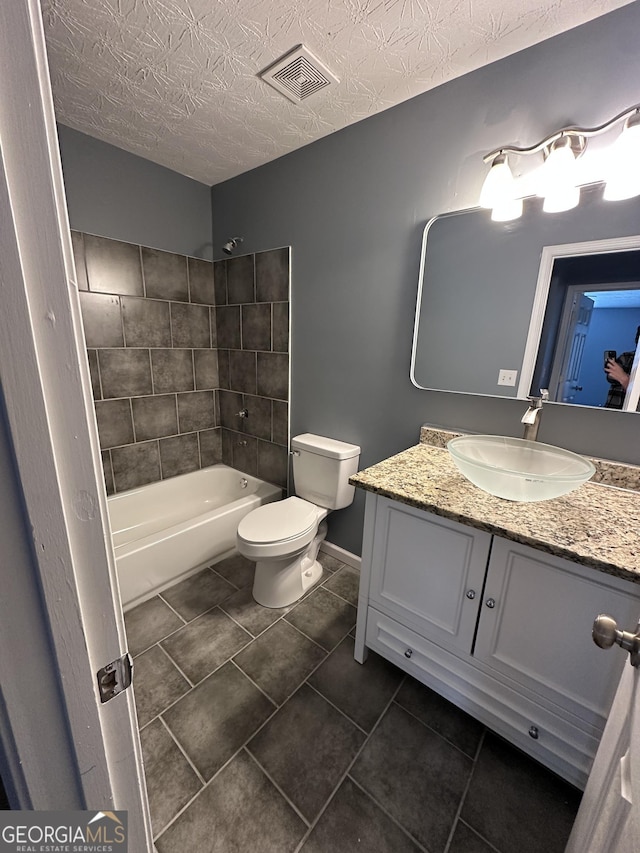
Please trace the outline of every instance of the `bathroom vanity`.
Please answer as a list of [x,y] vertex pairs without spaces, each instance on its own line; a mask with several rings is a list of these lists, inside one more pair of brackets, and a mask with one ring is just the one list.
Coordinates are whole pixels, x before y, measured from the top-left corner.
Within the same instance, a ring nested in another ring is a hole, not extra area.
[[610,613],[624,629],[634,628],[640,613],[640,548],[626,540],[626,532],[640,529],[640,493],[589,483],[565,497],[537,503],[515,503],[496,498],[474,487],[459,474],[445,449],[423,443],[351,477],[351,483],[367,491],[355,658],[364,663],[368,649],[374,650],[576,785],[584,787],[627,654],[618,648],[605,652],[591,641],[592,620],[600,613]]

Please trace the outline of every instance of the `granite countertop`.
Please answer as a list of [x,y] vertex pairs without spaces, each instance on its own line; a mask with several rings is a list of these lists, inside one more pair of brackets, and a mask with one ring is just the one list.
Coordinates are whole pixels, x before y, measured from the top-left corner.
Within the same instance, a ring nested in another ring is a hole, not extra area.
[[466,480],[454,465],[447,450],[432,443],[421,443],[351,476],[350,483],[357,487],[477,528],[622,578],[640,583],[640,492],[589,482],[565,496],[545,501],[528,503],[508,501],[488,494]]

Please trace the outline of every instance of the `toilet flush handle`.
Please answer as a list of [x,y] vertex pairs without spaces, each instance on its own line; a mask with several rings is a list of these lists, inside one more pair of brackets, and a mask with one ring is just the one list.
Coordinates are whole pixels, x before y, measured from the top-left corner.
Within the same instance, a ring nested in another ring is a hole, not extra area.
[[300,451],[296,449],[294,449],[290,451],[290,455],[293,456],[298,456],[300,455]]

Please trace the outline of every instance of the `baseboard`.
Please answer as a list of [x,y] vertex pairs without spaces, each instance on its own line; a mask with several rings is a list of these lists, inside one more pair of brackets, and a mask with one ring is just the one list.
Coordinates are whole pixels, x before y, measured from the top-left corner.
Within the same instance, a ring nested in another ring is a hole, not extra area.
[[320,547],[320,551],[321,551],[335,558],[359,571],[361,566],[361,557],[354,554],[344,549],[325,540]]

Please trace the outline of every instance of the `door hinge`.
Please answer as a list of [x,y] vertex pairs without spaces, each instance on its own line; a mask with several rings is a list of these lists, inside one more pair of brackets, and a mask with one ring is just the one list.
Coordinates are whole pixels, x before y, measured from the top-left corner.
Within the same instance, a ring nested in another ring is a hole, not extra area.
[[104,703],[125,690],[131,685],[133,676],[133,662],[130,653],[126,652],[122,657],[108,664],[97,672],[97,677],[101,703]]

